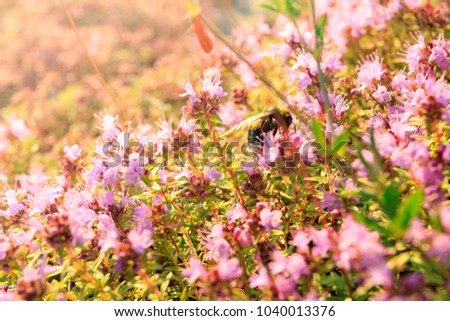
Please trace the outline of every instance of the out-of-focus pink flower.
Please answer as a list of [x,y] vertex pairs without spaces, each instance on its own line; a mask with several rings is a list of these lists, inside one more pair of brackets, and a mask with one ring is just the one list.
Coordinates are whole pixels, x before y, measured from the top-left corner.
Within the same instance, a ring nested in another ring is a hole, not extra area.
[[121,174],[119,168],[120,167],[113,167],[106,169],[103,173],[103,177],[102,184],[104,187],[108,186],[112,187],[116,187],[117,181],[121,178]]
[[145,157],[141,155],[138,153],[131,153],[128,158],[128,165],[127,167],[123,167],[124,175],[124,184],[128,185],[131,184],[135,184],[139,182],[140,181],[140,177],[144,172],[144,168],[146,161],[145,162]]
[[224,238],[223,231],[223,224],[215,224],[211,230],[211,234],[207,236],[206,241],[206,247],[208,252],[205,256],[206,259],[218,260],[224,257],[228,257],[230,255],[235,253],[235,252],[230,245]]
[[338,210],[342,208],[342,205],[337,194],[324,191],[324,194],[322,202],[321,200],[321,205],[326,211],[331,212],[335,210]]
[[239,266],[239,261],[237,258],[233,258],[229,259],[225,257],[226,258],[223,258],[218,262],[217,269],[218,274],[219,278],[223,281],[230,281],[238,277],[242,274],[242,270]]
[[450,258],[450,235],[446,234],[438,233],[433,234],[431,240],[431,245],[426,254],[430,256],[430,257],[437,258],[442,265],[444,266]]
[[281,218],[282,214],[280,211],[276,210],[273,211],[267,206],[260,211],[260,215],[261,223],[268,232],[269,232],[274,229],[279,229],[281,226]]
[[367,88],[376,88],[377,83],[380,81],[382,76],[385,72],[382,63],[380,59],[377,55],[373,54],[366,59],[358,68],[358,74],[356,82],[359,87],[354,90],[358,90],[362,91]]
[[165,142],[169,142],[174,140],[173,139],[174,132],[171,126],[168,122],[164,121],[159,125],[160,130],[156,133],[157,138]]
[[175,178],[177,180],[183,177],[185,177],[189,182],[191,179],[191,172],[186,164],[182,169],[182,172],[176,175]]
[[30,131],[26,126],[23,120],[21,119],[11,119],[9,123],[11,134],[17,138],[21,138],[30,134]]
[[101,248],[102,253],[106,252],[109,248],[117,248],[119,241],[119,237],[120,235],[111,217],[105,214],[98,215],[98,224],[97,228],[99,229],[100,233],[99,240],[99,244]]
[[93,210],[82,208],[74,208],[68,210],[70,227],[70,231],[73,239],[72,240],[73,245],[78,244],[83,245],[94,238],[95,235],[91,228],[94,221],[97,216]]
[[386,265],[386,264],[383,263],[378,265],[373,266],[369,267],[367,272],[367,276],[365,280],[365,285],[371,287],[376,286],[391,287],[393,283],[392,272]]
[[188,283],[192,284],[193,283],[199,279],[202,280],[206,280],[208,274],[200,260],[194,257],[190,257],[189,259],[189,263],[190,267],[184,270],[183,270],[182,274],[183,276],[188,278]]
[[178,130],[183,132],[184,135],[189,136],[194,133],[198,126],[196,124],[194,119],[189,119],[187,122],[186,119],[184,116],[180,119]]
[[387,90],[385,86],[379,85],[377,89],[372,95],[379,103],[391,102],[391,95]]
[[227,212],[226,216],[229,221],[232,222],[237,221],[235,220],[240,220],[242,221],[246,219],[248,215],[246,211],[244,209],[240,203],[236,204],[235,208]]
[[[366,271],[368,275],[368,279],[372,286],[377,282],[382,282],[375,285],[387,285],[391,283],[392,273],[390,270],[385,270],[386,261],[385,257],[386,253],[384,246],[381,244],[378,232],[371,232],[363,225],[357,222],[351,217],[346,217],[343,223],[343,227],[338,244],[339,252],[335,253],[335,258],[337,266],[347,271],[354,269],[358,271]],[[377,265],[379,268],[372,270]]]
[[227,95],[223,90],[221,86],[221,81],[219,72],[215,69],[211,68],[205,71],[203,75],[202,87],[202,91],[208,93],[209,93],[209,99],[215,101],[220,101],[221,98]]
[[250,279],[250,287],[254,288],[261,287],[268,287],[271,285],[271,281],[267,270],[263,265],[259,265],[258,274],[254,274],[250,276],[249,281]]
[[1,232],[0,237],[0,260],[6,259],[5,258],[7,254],[10,251],[11,247],[11,241],[0,231]]
[[149,229],[144,228],[140,226],[128,232],[127,237],[130,243],[132,248],[136,253],[141,254],[145,252],[145,250],[149,248],[154,242],[152,238],[152,231]]
[[409,73],[414,72],[418,70],[420,62],[425,58],[424,52],[426,48],[426,45],[424,40],[423,35],[419,35],[417,41],[417,43],[408,47],[406,54],[406,61],[408,65]]
[[311,241],[312,239],[314,245],[312,249],[312,255],[315,256],[321,257],[325,257],[332,246],[332,242],[330,239],[329,231],[327,229],[323,229],[319,230],[313,229],[311,235]]
[[246,114],[247,114],[247,110],[243,108],[235,108],[232,101],[227,101],[222,107],[219,112],[219,115],[221,119],[223,124],[227,125],[228,127],[232,127],[238,124],[244,119]]
[[308,253],[309,251],[309,244],[311,240],[310,239],[308,235],[308,234],[301,230],[293,231],[294,237],[292,241],[290,241],[290,244],[294,245],[297,247],[297,251],[301,253]]
[[440,209],[440,221],[443,228],[446,233],[450,234],[450,206],[446,205],[443,205]]
[[450,51],[450,41],[445,41],[443,33],[440,33],[439,38],[432,41],[432,46],[431,53],[428,59],[429,63],[436,62],[438,67],[445,71],[450,67],[450,59],[449,55]]
[[25,208],[25,207],[22,203],[17,200],[17,196],[19,195],[19,192],[11,189],[5,192],[4,200],[6,203],[8,207],[6,211],[0,210],[0,216],[11,217],[11,216],[15,216]]
[[82,151],[83,150],[79,147],[80,146],[76,144],[71,146],[67,145],[64,148],[64,153],[66,158],[73,162],[80,158]]
[[272,260],[269,264],[270,272],[271,270],[272,275],[282,274],[286,274],[293,278],[294,280],[298,279],[302,275],[309,275],[309,268],[303,256],[297,253],[293,254],[288,257],[283,254],[282,252],[278,251],[274,251],[273,254]]
[[118,122],[118,115],[113,116],[108,114],[105,114],[101,119],[101,124],[100,128],[103,132],[102,136],[105,140],[110,141],[111,141],[115,140],[121,131],[117,124]]

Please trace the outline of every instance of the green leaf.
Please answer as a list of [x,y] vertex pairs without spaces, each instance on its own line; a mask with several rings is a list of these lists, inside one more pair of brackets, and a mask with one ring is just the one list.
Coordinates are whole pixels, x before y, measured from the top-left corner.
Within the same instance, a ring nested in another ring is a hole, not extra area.
[[320,124],[318,120],[314,118],[315,119],[312,119],[311,129],[317,142],[324,148],[325,146],[325,138],[324,133]]
[[384,211],[389,217],[392,221],[396,216],[397,212],[400,202],[400,193],[397,186],[393,184],[388,186],[387,186],[381,196],[380,203]]
[[298,2],[299,1],[293,0],[285,0],[285,6],[287,15],[293,18],[298,18],[300,14],[300,11],[298,7],[297,8]]
[[420,212],[424,199],[424,192],[420,189],[415,192],[415,193],[411,195],[401,204],[398,214],[393,222],[395,226],[401,231],[405,231],[407,230],[412,219],[417,216]]
[[314,25],[316,35],[318,39],[320,39],[322,42],[324,37],[326,24],[327,22],[327,16],[325,15],[321,16],[320,16],[315,23],[315,27]]
[[259,7],[275,12],[279,12],[275,7],[269,4],[260,4]]

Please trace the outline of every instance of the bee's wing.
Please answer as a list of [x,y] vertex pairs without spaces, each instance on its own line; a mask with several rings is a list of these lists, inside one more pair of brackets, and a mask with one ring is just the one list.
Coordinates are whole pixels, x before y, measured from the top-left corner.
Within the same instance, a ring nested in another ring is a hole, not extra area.
[[222,134],[221,138],[227,137],[228,136],[233,133],[241,130],[248,129],[251,124],[256,121],[259,121],[260,117],[261,119],[261,114],[257,115],[250,117],[236,125],[223,134]]

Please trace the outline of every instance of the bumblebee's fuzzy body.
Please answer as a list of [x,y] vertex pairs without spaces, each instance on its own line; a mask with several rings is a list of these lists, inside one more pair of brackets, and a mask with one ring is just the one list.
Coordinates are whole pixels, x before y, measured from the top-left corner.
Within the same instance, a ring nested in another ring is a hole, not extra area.
[[251,117],[242,122],[234,127],[223,135],[226,136],[233,132],[237,131],[243,128],[248,126],[248,143],[256,145],[262,145],[265,133],[266,134],[272,131],[275,135],[279,129],[287,130],[292,123],[292,118],[289,112],[286,107],[280,106],[282,107],[271,107],[266,111],[257,115]]

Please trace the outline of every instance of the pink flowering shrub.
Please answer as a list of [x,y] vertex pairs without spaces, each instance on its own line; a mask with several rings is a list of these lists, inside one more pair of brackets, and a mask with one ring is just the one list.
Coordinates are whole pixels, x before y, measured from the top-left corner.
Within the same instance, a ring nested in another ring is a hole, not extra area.
[[[182,116],[179,120],[168,118],[134,124],[113,113],[97,113],[98,136],[94,147],[66,139],[57,175],[49,175],[44,168],[26,167],[26,174],[2,173],[3,188],[0,209],[0,300],[338,300],[450,300],[450,89],[449,85],[450,49],[447,5],[423,1],[387,1],[317,1],[313,11],[295,1],[274,1],[263,6],[275,13],[252,30],[238,29],[222,44],[221,33],[208,25],[216,35],[209,67],[200,78],[193,76],[182,81],[178,91]],[[266,134],[262,146],[248,146],[246,128],[224,135],[227,130],[251,116],[277,105],[287,106],[294,120],[290,127]],[[23,119],[13,119],[0,123],[0,154],[7,158],[16,140],[25,140],[30,133]]]

